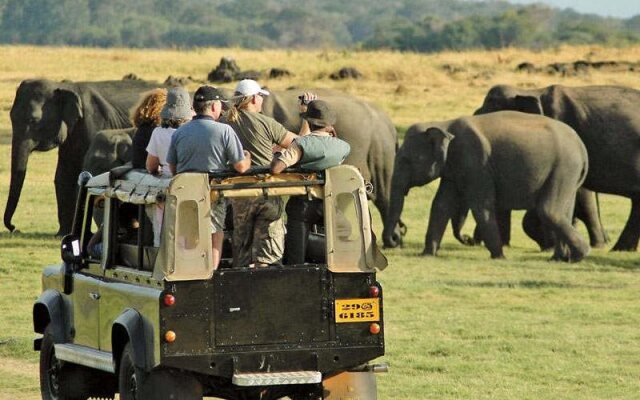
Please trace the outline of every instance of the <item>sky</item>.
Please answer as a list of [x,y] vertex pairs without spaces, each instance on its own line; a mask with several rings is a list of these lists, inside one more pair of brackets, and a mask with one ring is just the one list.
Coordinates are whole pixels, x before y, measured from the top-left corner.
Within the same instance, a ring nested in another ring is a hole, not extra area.
[[542,3],[559,8],[571,8],[580,13],[591,13],[606,16],[617,17],[626,19],[634,16],[640,14],[640,0],[508,0],[509,2],[521,4],[538,3]]

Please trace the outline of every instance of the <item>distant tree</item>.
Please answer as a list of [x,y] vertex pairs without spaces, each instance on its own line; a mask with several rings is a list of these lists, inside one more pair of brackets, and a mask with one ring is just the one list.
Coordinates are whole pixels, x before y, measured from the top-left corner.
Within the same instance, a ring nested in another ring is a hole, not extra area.
[[2,28],[0,34],[0,39],[6,42],[19,43],[48,44],[71,44],[80,42],[82,29],[89,24],[88,5],[88,0],[8,0],[2,18]]

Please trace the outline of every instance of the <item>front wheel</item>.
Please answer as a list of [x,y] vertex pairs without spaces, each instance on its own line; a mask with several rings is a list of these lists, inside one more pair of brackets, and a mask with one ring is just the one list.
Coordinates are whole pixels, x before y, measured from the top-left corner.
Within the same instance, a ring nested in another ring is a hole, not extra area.
[[[87,368],[60,360],[56,357],[54,344],[55,344],[51,326],[47,326],[44,333],[40,354],[40,383],[41,393],[43,400],[85,400],[96,393],[92,384],[98,375]],[[102,380],[102,388],[98,391],[102,397],[109,398],[113,398],[113,390],[110,391],[106,380]]]

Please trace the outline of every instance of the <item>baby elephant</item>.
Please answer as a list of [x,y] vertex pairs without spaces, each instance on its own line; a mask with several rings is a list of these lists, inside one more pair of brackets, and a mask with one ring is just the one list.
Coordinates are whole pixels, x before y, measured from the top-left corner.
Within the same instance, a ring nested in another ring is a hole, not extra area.
[[589,247],[572,225],[576,193],[586,177],[588,168],[587,153],[584,145],[573,129],[564,123],[542,116],[510,111],[502,111],[483,115],[464,117],[448,121],[413,125],[408,131],[403,144],[396,156],[391,193],[391,206],[385,222],[384,240],[393,242],[392,231],[401,214],[405,196],[411,187],[424,185],[440,177],[440,185],[432,203],[423,255],[435,255],[449,220],[456,221],[467,209],[471,210],[492,258],[504,258],[496,216],[500,211],[518,209],[534,209],[555,243],[554,260],[578,262],[587,255]]

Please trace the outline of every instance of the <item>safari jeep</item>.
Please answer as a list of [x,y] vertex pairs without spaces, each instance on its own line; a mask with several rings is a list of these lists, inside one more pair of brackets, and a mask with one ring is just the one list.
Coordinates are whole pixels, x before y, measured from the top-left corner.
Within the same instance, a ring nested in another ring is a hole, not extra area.
[[[372,233],[364,181],[356,168],[341,165],[320,173],[293,171],[274,176],[261,172],[242,175],[184,173],[169,179],[160,179],[136,170],[112,171],[92,178],[88,173],[81,174],[72,233],[62,240],[62,264],[45,267],[42,277],[43,292],[33,306],[34,331],[43,335],[34,341],[34,348],[40,351],[40,380],[43,399],[113,398],[118,391],[121,399],[201,399],[203,395],[226,399],[376,399],[374,372],[386,371],[386,365],[368,363],[385,353],[382,289],[376,278],[376,270],[386,267],[386,259],[377,251]],[[318,226],[310,239],[307,263],[295,265],[273,265],[259,268],[231,267],[233,260],[229,246],[224,246],[220,268],[213,270],[210,228],[210,203],[218,198],[302,196],[324,200],[324,226]],[[159,247],[154,247],[153,215],[160,203],[164,208]],[[90,251],[89,245],[97,230],[101,230],[101,254]],[[94,218],[103,222],[96,230]]]

